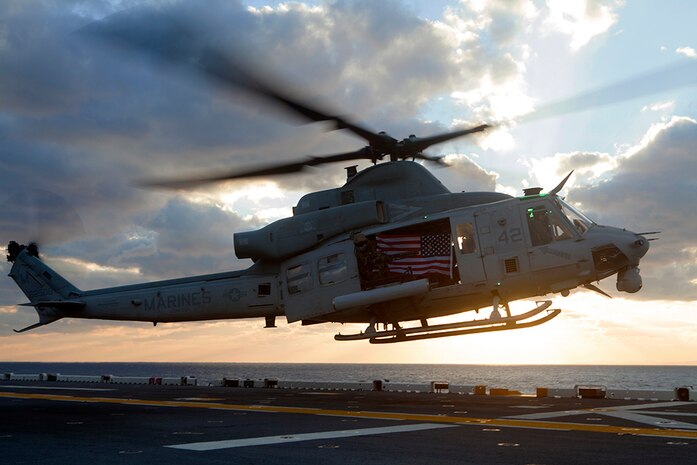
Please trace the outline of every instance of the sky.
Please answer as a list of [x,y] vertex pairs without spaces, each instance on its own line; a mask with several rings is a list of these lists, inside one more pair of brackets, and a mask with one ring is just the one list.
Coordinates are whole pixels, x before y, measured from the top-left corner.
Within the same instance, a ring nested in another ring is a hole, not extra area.
[[[39,239],[44,261],[79,288],[89,289],[246,268],[251,262],[235,258],[231,233],[252,230],[288,215],[303,193],[340,186],[346,178],[341,163],[286,177],[230,182],[188,191],[164,191],[134,187],[135,180],[151,176],[180,175],[359,149],[363,141],[322,124],[304,124],[279,108],[141,57],[117,52],[75,33],[80,28],[124,10],[182,14],[206,28],[208,39],[221,46],[247,50],[299,95],[400,139],[413,133],[422,136],[483,123],[503,123],[493,132],[432,147],[428,153],[446,156],[450,168],[429,168],[451,191],[495,190],[515,195],[528,186],[554,187],[571,169],[576,171],[561,194],[597,222],[638,231],[662,231],[641,264],[644,287],[638,294],[619,294],[612,277],[598,284],[613,300],[585,290],[552,299],[563,314],[537,328],[381,346],[360,342],[334,342],[333,334],[362,328],[332,324],[305,327],[280,320],[276,329],[263,329],[263,320],[158,324],[67,319],[19,336],[11,331],[37,322],[35,310],[17,305],[27,300],[9,278],[0,279],[0,361],[123,361],[530,364],[697,364],[697,246],[695,242],[697,185],[697,86],[675,84],[675,78],[697,83],[697,37],[694,32],[697,3],[681,2],[524,0],[271,2],[259,1],[72,1],[4,0],[0,8],[0,245]],[[526,122],[516,116],[580,94],[571,106],[582,111]],[[629,99],[637,77],[658,71],[649,80],[659,91]],[[584,105],[598,88],[620,102],[602,106]],[[513,310],[528,310],[532,302],[515,302]],[[3,261],[0,270],[6,276],[11,264]]]

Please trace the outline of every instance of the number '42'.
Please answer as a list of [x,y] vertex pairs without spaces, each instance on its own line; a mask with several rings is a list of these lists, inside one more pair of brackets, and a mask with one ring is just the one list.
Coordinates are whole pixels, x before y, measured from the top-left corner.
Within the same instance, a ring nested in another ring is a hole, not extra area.
[[521,228],[515,227],[507,230],[503,230],[497,238],[498,242],[502,242],[507,244],[513,242],[521,242],[523,239],[522,232]]

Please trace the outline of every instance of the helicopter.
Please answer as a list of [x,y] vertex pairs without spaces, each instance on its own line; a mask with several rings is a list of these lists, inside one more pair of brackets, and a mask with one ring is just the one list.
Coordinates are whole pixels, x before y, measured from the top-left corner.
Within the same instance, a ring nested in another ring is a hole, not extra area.
[[[85,29],[83,33],[194,71],[222,85],[241,89],[281,106],[310,121],[331,123],[334,129],[346,130],[368,142],[358,150],[241,170],[164,180],[147,178],[142,185],[181,189],[227,180],[281,175],[301,171],[304,167],[363,159],[374,165],[360,171],[353,165],[346,169],[347,179],[343,186],[304,195],[295,206],[291,217],[280,219],[256,231],[236,232],[233,237],[236,257],[254,262],[248,269],[86,291],[80,290],[41,260],[37,245],[9,242],[7,260],[12,263],[10,275],[30,301],[21,305],[35,308],[40,322],[15,331],[24,332],[67,318],[77,318],[160,323],[209,320],[263,318],[267,327],[275,327],[277,317],[307,325],[326,323],[360,323],[368,325],[359,333],[334,335],[337,341],[365,340],[379,344],[526,328],[543,324],[561,314],[548,299],[536,301],[534,309],[514,316],[508,304],[521,299],[536,299],[551,294],[567,295],[579,286],[608,295],[593,283],[616,275],[616,290],[633,294],[641,289],[640,260],[648,252],[651,232],[638,233],[595,223],[559,195],[572,172],[547,193],[541,188],[526,189],[519,197],[497,192],[450,192],[422,163],[446,164],[443,158],[424,153],[430,146],[490,130],[494,125],[484,124],[426,137],[409,136],[400,140],[298,99],[254,72],[243,61],[191,39],[194,33],[181,23],[170,23],[167,33],[186,38],[165,49],[155,46],[150,35],[140,35],[116,22],[101,22]],[[432,324],[428,320],[492,307],[489,316],[452,323]]]

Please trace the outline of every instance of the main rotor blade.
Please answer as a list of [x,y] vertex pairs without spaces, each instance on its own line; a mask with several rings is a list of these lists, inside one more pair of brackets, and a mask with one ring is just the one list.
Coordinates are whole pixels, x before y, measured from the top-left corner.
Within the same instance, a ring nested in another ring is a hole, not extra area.
[[544,105],[530,113],[515,119],[519,122],[530,122],[577,112],[625,101],[666,91],[697,84],[697,61],[692,60],[681,62],[637,76],[619,81],[612,84],[584,92],[580,94]]
[[310,105],[282,91],[283,85],[280,81],[273,84],[261,78],[259,74],[250,63],[244,63],[240,57],[234,57],[213,48],[206,48],[199,61],[200,71],[223,84],[239,88],[269,99],[312,122],[334,122],[334,129],[347,129],[365,140],[370,144],[377,147],[388,147],[397,141],[393,138],[384,134],[379,134],[350,121],[345,117],[338,116]]
[[435,155],[430,155],[422,153],[418,153],[413,156],[414,159],[418,159],[430,162],[442,166],[440,167],[445,167],[450,166],[445,160],[445,156]]
[[137,184],[144,187],[156,187],[170,189],[185,189],[222,181],[258,177],[288,174],[298,172],[309,166],[315,166],[342,161],[361,159],[375,160],[374,152],[367,146],[357,151],[341,153],[319,157],[311,157],[305,160],[283,163],[264,165],[241,170],[235,170],[188,177],[168,179],[145,179]]
[[347,129],[377,147],[382,147],[397,142],[393,138],[370,130],[347,119],[306,103],[282,90],[287,87],[280,80],[262,79],[263,71],[258,67],[254,66],[249,58],[239,50],[235,53],[224,51],[202,41],[201,36],[190,23],[173,15],[156,15],[141,11],[115,13],[105,20],[93,22],[80,30],[80,34],[96,38],[110,45],[137,52],[164,62],[181,66],[188,70],[204,76],[226,87],[245,91],[268,99],[311,122],[334,122],[334,129]]
[[472,128],[464,129],[427,137],[410,138],[405,140],[405,145],[411,149],[419,152],[433,145],[434,145],[471,134],[484,131],[492,126],[487,124],[483,124]]

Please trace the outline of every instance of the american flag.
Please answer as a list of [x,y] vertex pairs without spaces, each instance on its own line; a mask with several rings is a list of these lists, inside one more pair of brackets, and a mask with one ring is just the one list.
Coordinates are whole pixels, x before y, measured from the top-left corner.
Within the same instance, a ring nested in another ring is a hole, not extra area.
[[404,255],[404,257],[395,257],[393,261],[388,261],[388,271],[401,274],[410,271],[415,275],[420,275],[432,273],[451,276],[452,258],[451,234],[435,234],[425,235],[403,234],[380,234],[376,235],[377,250],[389,256]]

